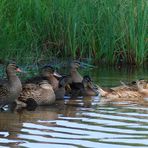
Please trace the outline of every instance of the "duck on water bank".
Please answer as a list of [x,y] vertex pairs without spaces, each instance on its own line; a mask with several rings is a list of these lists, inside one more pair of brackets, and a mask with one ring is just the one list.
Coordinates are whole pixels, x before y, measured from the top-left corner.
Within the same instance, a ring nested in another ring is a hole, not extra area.
[[148,81],[146,80],[140,79],[140,80],[129,82],[131,83],[127,83],[127,84],[121,81],[120,80],[121,84],[122,85],[115,87],[110,88],[113,90],[125,89],[123,90],[133,90],[137,91],[137,83],[138,81],[140,85],[144,87],[142,88],[148,88]]
[[15,63],[12,63],[8,64],[6,68],[7,80],[4,79],[0,80],[0,106],[2,107],[6,105],[6,104],[10,104],[14,102],[19,96],[22,90],[22,86],[21,82],[19,78],[16,74],[17,72],[21,72],[21,71]]
[[136,87],[134,86],[128,86],[116,87],[115,89],[113,88],[106,90],[102,89],[101,87],[97,86],[98,87],[98,91],[101,97],[105,99],[102,100],[110,102],[130,101],[136,101],[145,100],[143,99],[148,98],[148,93],[147,82],[146,82],[139,80],[137,81],[136,82]]

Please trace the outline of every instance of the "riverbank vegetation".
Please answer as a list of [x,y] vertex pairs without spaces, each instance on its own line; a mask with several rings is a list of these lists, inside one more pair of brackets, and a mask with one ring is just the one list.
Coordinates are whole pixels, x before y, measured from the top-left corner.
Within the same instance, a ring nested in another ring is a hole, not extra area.
[[0,0],[0,59],[15,59],[18,61],[26,63],[34,61],[35,62],[43,59],[47,59],[54,56],[59,57],[70,57],[74,59],[80,59],[87,58],[96,63],[119,64],[133,64],[140,65],[148,62],[148,2],[145,0],[20,0],[8,0]]

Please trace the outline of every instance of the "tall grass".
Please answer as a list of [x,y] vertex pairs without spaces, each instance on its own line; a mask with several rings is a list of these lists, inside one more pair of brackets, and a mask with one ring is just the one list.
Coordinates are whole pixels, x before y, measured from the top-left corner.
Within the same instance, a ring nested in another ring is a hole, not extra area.
[[148,2],[145,0],[18,0],[0,0],[0,58],[3,59],[15,58],[17,60],[25,63],[26,62],[38,61],[40,59],[46,59],[52,56],[79,58],[87,58],[91,59],[95,62],[106,63],[110,64],[125,63],[141,65],[142,64],[148,62]]

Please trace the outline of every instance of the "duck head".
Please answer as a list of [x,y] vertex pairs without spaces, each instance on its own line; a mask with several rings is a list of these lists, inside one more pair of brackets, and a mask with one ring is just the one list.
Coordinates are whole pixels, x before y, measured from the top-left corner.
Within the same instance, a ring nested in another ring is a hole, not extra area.
[[81,65],[79,61],[73,61],[70,66],[71,66],[71,69],[78,69]]
[[93,84],[92,79],[91,80],[90,76],[86,75],[85,77],[84,75],[82,82],[84,86],[84,88],[87,94],[90,95],[88,94],[93,95],[98,95],[97,87]]
[[58,78],[63,77],[61,75],[56,72],[54,68],[50,65],[46,65],[42,68],[42,72],[41,73],[43,77],[50,77],[52,75]]
[[18,72],[22,72],[19,68],[15,63],[11,63],[7,65],[6,72],[8,75],[14,75]]

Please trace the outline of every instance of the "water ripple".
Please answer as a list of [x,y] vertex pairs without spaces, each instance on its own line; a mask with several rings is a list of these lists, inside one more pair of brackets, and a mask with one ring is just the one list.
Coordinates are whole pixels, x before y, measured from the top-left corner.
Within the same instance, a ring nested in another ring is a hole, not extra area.
[[[84,104],[83,100],[75,101],[73,99],[70,106],[64,104],[61,109],[55,107],[60,105],[57,104],[54,108],[44,107],[39,108],[35,111],[29,111],[25,110],[21,113],[9,114],[1,113],[1,121],[0,125],[1,129],[0,136],[0,146],[7,147],[50,147],[64,147],[68,148],[83,147],[92,147],[96,148],[101,147],[114,147],[112,148],[126,147],[131,148],[136,146],[143,147],[148,147],[148,110],[146,107],[132,106],[121,107],[95,104],[90,106],[83,106],[82,104]],[[6,119],[7,115],[11,117],[11,122],[7,117]],[[77,106],[75,102],[77,102],[81,104]]]

